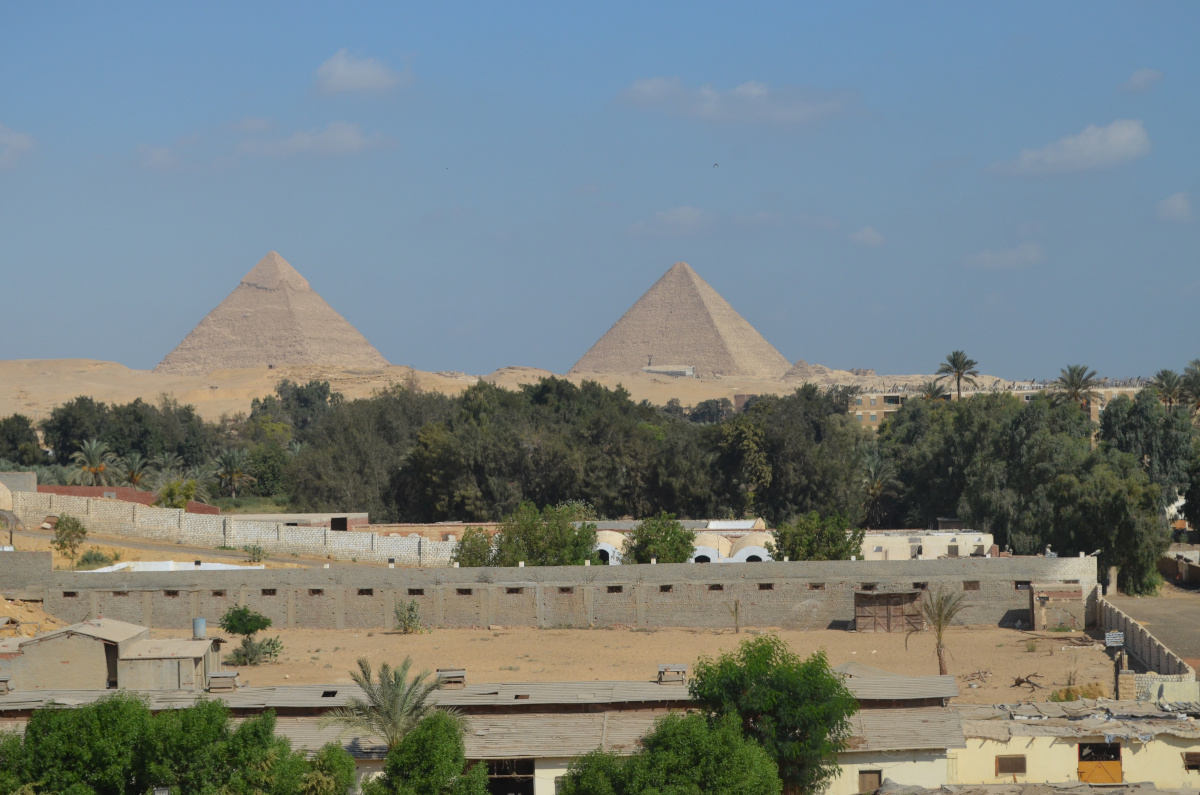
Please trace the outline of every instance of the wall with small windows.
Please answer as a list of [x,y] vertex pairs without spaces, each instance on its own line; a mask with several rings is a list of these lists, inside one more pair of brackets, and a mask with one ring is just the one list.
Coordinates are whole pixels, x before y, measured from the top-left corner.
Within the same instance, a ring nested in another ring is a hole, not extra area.
[[1097,558],[976,558],[904,561],[853,561],[498,568],[406,568],[358,567],[156,572],[88,572],[52,571],[48,553],[0,553],[0,594],[44,599],[46,609],[58,618],[73,622],[100,615],[153,627],[189,628],[192,616],[204,616],[214,624],[231,605],[245,605],[272,618],[276,627],[392,627],[395,606],[415,600],[424,623],[431,626],[553,626],[732,627],[736,621],[745,627],[846,628],[853,626],[855,593],[948,589],[964,594],[966,607],[958,620],[963,624],[1030,625],[1030,591],[1023,583],[1061,583],[1078,589],[1081,614],[1091,616],[1095,607]]

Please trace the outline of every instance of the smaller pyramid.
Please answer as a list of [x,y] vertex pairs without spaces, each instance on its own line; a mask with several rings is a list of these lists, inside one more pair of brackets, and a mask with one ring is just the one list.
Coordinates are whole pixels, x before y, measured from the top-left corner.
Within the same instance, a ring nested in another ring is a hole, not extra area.
[[647,367],[693,367],[698,376],[739,376],[778,379],[789,369],[789,362],[686,263],[680,262],[672,266],[571,369],[571,373],[616,373],[637,372]]
[[295,269],[276,252],[271,251],[243,278],[237,288],[214,309],[153,369],[157,372],[203,374],[219,369],[265,367],[269,365],[333,365],[351,368],[378,368],[388,366],[388,362],[356,329],[321,298]]

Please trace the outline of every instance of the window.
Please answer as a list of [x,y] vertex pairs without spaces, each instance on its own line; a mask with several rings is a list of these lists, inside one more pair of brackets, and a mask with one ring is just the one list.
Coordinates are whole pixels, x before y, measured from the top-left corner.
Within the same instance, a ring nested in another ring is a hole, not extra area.
[[859,412],[855,414],[858,421],[863,421],[863,413]]
[[883,552],[883,548],[881,545],[877,545],[873,547],[873,552]]
[[973,546],[972,556],[982,557],[986,554],[984,546],[980,545]]
[[914,590],[922,591],[927,590],[928,585],[927,582],[913,582],[912,586]]
[[614,594],[618,594],[623,593],[623,586],[619,585],[608,585],[607,588],[607,593]]
[[1031,585],[1031,581],[1015,581],[1014,586],[1015,590],[1030,590]]
[[950,557],[955,558],[959,557],[959,549],[958,545],[948,545],[947,550],[947,555]]
[[774,583],[758,583],[758,591],[772,591],[774,588]]
[[708,587],[708,591],[724,591],[723,584],[709,584]]
[[1079,743],[1078,748],[1079,762],[1121,762],[1121,747],[1119,743]]
[[324,698],[332,698],[336,697],[338,690],[323,690],[321,697]]
[[877,587],[877,583],[861,583],[860,586],[860,590],[865,591],[875,591]]
[[876,400],[878,400],[874,397],[870,397],[870,403],[871,407],[876,405]]
[[1189,771],[1200,772],[1200,753],[1194,752],[1185,752],[1182,754],[1184,763],[1185,770]]
[[224,590],[214,590],[211,592],[211,596],[217,598],[221,598],[225,597],[226,593]]
[[825,583],[808,583],[808,589],[810,590],[821,591],[825,590]]
[[77,598],[78,594],[74,591],[63,591],[63,598]]
[[175,598],[179,596],[179,590],[164,590],[163,593],[164,597]]
[[130,593],[126,591],[114,591],[111,596],[118,597],[127,597]]
[[963,581],[963,591],[980,591],[980,581]]
[[459,588],[455,590],[459,596],[472,596],[472,589],[468,588]]
[[901,401],[901,397],[894,395],[884,396],[884,405],[900,405]]
[[863,402],[861,397],[857,397],[856,400],[856,405],[859,406],[863,405]]
[[423,596],[425,592],[423,588],[408,588],[407,591],[408,596]]
[[879,789],[882,785],[882,774],[880,770],[860,770],[858,774],[858,793],[872,793]]
[[558,587],[558,594],[574,594],[575,590],[574,587],[568,586]]
[[523,594],[524,590],[522,587],[505,587],[505,594],[513,594],[518,595]]
[[324,595],[324,589],[315,588],[313,589],[309,589],[308,592],[309,596],[320,596]]
[[875,413],[871,413],[870,416],[870,420],[871,422],[875,422],[877,421],[877,417]]
[[356,591],[359,596],[373,596],[373,588],[360,588]]
[[277,592],[275,588],[265,588],[261,590],[261,596],[275,596]]
[[661,593],[671,593],[673,589],[673,586],[668,584],[669,585],[659,585],[659,589]]
[[1022,775],[1026,774],[1026,759],[1025,755],[1004,755],[995,757],[995,776],[1010,775]]

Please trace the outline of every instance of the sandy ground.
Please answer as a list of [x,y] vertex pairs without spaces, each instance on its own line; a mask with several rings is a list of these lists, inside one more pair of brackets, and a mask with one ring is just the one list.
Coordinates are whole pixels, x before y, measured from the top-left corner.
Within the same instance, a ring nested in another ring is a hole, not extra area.
[[[66,626],[66,623],[47,614],[42,608],[42,602],[24,602],[16,600],[9,601],[0,596],[0,638],[21,637],[31,637],[39,633]],[[4,617],[11,620],[3,623]]]
[[[528,628],[443,629],[416,636],[358,630],[268,630],[282,639],[285,651],[279,663],[240,669],[242,682],[258,686],[289,684],[346,684],[357,657],[366,656],[375,666],[386,661],[396,665],[407,655],[413,657],[415,668],[464,667],[471,682],[653,680],[659,663],[693,663],[702,654],[714,655],[732,648],[751,635],[747,632],[671,629],[644,631],[626,628],[613,629],[539,630]],[[962,703],[1007,703],[1030,699],[1045,701],[1052,689],[1065,686],[1072,670],[1078,684],[1101,682],[1110,693],[1114,667],[1103,651],[1091,646],[1071,647],[1071,639],[1083,637],[1081,633],[1048,633],[1040,635],[993,627],[952,628],[947,639],[951,672],[958,677]],[[938,672],[932,637],[928,633],[910,638],[906,649],[904,635],[862,634],[840,631],[777,631],[795,652],[806,655],[823,648],[833,666],[852,660],[907,675],[932,675]],[[1014,677],[1038,673],[1048,689],[1034,692],[1012,686]],[[976,689],[963,677],[980,670],[990,672]],[[155,630],[155,636],[184,637],[187,631]]]
[[[79,550],[80,556],[89,549],[96,548],[113,558],[116,562],[173,560],[188,562],[199,560],[208,563],[223,563],[237,565],[259,565],[222,555],[213,555],[187,547],[159,550],[141,548],[123,545],[118,537],[89,535],[89,539]],[[29,534],[21,533],[14,540],[14,545],[18,551],[52,551],[54,569],[71,569],[72,560],[50,547],[50,537],[33,537]],[[282,560],[267,559],[264,563],[267,568],[303,568],[299,564]]]
[[[350,370],[336,367],[306,366],[212,371],[206,375],[182,375],[130,369],[118,363],[81,359],[0,361],[0,417],[20,412],[36,420],[46,417],[54,407],[79,395],[88,395],[100,401],[124,403],[138,398],[155,403],[164,392],[186,404],[193,404],[205,419],[215,420],[226,414],[249,411],[251,400],[273,393],[277,383],[284,378],[303,383],[313,379],[330,381],[333,389],[351,398],[366,397],[387,386],[412,383],[423,389],[456,395],[481,379],[511,389],[553,374],[548,371],[525,367],[506,367],[483,377],[454,372],[425,372],[402,366],[391,366],[376,370]],[[572,381],[593,380],[611,388],[622,384],[636,401],[647,399],[659,406],[676,397],[687,407],[709,398],[732,398],[738,394],[784,394],[792,392],[800,383],[769,379],[725,378],[677,378],[641,373],[614,375],[563,376]],[[845,371],[829,371],[821,383],[854,383],[868,389],[885,390],[896,384],[916,384],[933,377],[926,375],[887,375],[860,378]],[[985,387],[998,379],[984,375],[979,384]]]

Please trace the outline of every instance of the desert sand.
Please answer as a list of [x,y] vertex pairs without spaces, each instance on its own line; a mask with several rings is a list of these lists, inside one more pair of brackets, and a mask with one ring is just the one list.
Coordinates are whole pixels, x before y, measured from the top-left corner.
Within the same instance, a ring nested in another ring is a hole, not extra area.
[[[693,663],[701,654],[715,655],[733,648],[752,635],[751,631],[668,629],[538,629],[513,627],[492,629],[437,629],[418,635],[359,630],[268,630],[268,635],[281,637],[285,651],[279,663],[239,669],[243,683],[259,686],[290,684],[338,684],[351,682],[348,672],[356,667],[356,658],[366,656],[376,667],[383,662],[397,664],[410,655],[416,668],[465,667],[469,682],[652,680],[660,663]],[[1110,692],[1114,666],[1098,646],[1071,647],[1071,640],[1085,637],[1080,633],[1028,633],[988,626],[952,628],[947,635],[951,673],[957,676],[961,695],[958,700],[967,703],[1009,703],[1028,699],[1046,701],[1051,691],[1066,685],[1069,673],[1075,671],[1077,683],[1101,682]],[[902,634],[863,634],[841,631],[781,631],[776,633],[803,656],[824,649],[832,666],[853,660],[906,675],[936,675],[938,671],[932,636],[927,632],[905,640]],[[1012,686],[1014,677],[1038,673],[1048,689],[1033,692]],[[187,631],[154,630],[155,637],[185,637]],[[978,671],[991,671],[981,682],[964,678]]]

